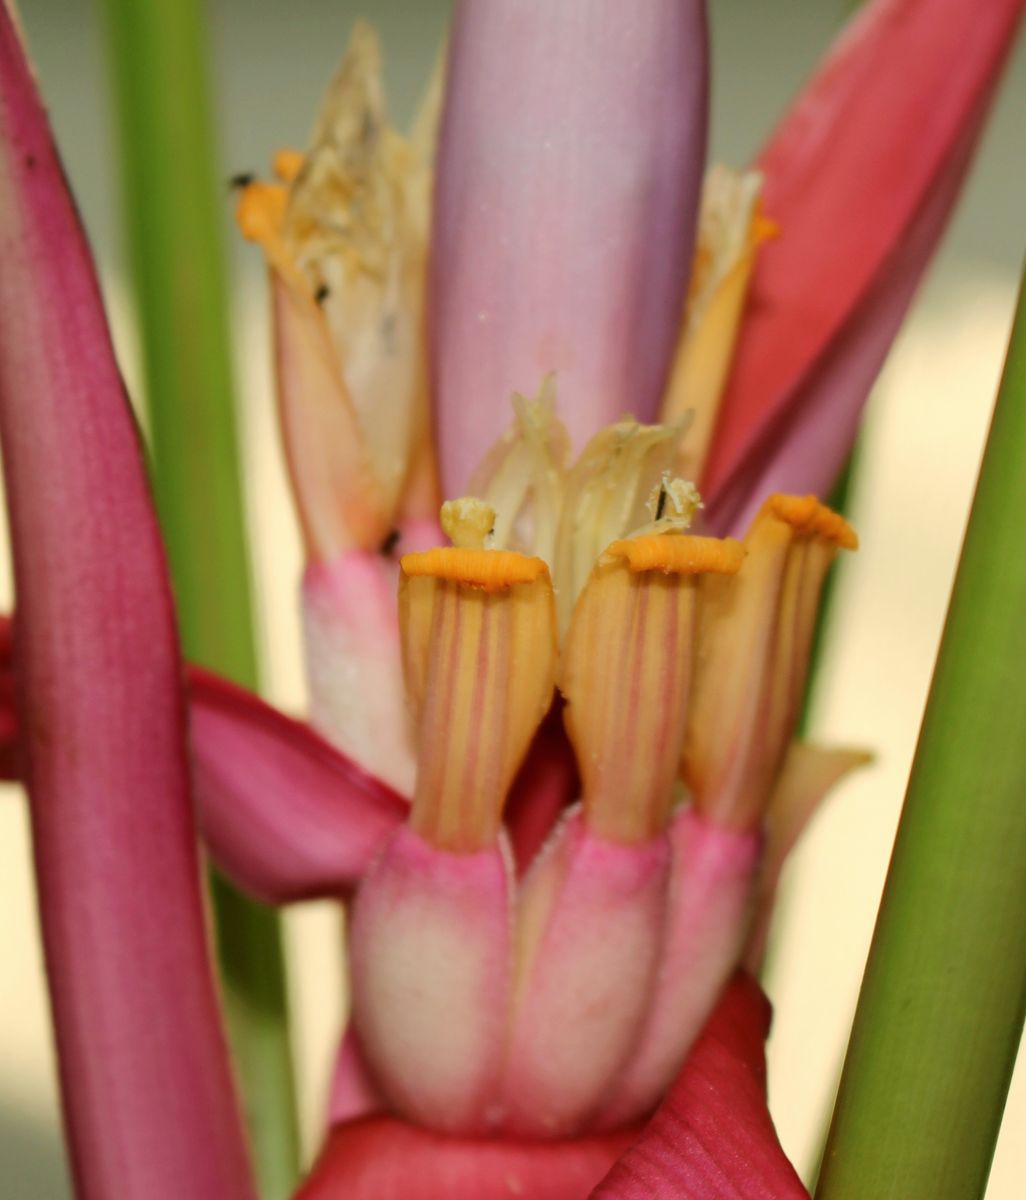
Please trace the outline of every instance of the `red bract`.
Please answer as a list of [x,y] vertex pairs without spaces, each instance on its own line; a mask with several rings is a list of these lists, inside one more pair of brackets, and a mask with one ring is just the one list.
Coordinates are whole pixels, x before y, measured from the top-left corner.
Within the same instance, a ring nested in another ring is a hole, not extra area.
[[718,527],[741,527],[766,492],[782,488],[823,493],[831,487],[853,441],[861,408],[954,207],[1024,8],[1018,0],[977,5],[958,0],[877,0],[858,14],[792,106],[756,161],[765,178],[764,204],[782,232],[760,255],[704,482]]
[[504,1200],[513,1195],[539,1200],[559,1200],[586,1196],[631,1142],[637,1131],[623,1130],[611,1135],[583,1137],[569,1142],[533,1142],[469,1140],[434,1133],[391,1117],[368,1117],[334,1127],[310,1175],[294,1200],[445,1200],[450,1197],[472,1197],[476,1200]]
[[648,1126],[593,1194],[595,1200],[806,1200],[808,1194],[781,1149],[766,1105],[766,1071],[764,1044],[770,1028],[771,1009],[760,988],[750,976],[741,971],[733,978],[678,1078]]
[[510,1195],[552,1200],[584,1195],[615,1157],[620,1159],[590,1195],[599,1200],[805,1200],[808,1194],[780,1149],[766,1106],[766,1075],[763,1045],[770,1026],[770,1006],[753,978],[740,972],[731,982],[665,1100],[645,1129],[548,1145],[462,1141],[424,1131],[389,1118],[368,1118],[337,1127],[331,1134],[311,1174],[295,1200],[443,1200],[448,1197],[472,1197],[476,1200],[506,1200]]

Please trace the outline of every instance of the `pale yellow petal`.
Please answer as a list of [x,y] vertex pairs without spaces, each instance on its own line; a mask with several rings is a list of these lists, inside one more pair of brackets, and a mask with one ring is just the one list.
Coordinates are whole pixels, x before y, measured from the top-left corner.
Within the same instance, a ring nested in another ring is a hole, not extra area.
[[735,172],[717,164],[709,169],[704,187],[696,252],[685,315],[662,408],[662,421],[673,422],[690,412],[694,415],[675,470],[694,478],[700,477],[715,427],[720,401],[727,379],[758,248],[775,233],[775,226],[760,213],[758,198],[762,180],[756,172]]
[[568,628],[573,606],[596,561],[607,546],[651,521],[648,505],[653,487],[669,476],[682,432],[682,426],[643,426],[630,418],[598,432],[585,447],[566,480],[562,512],[555,544],[553,567],[561,632]]
[[543,379],[538,395],[529,399],[516,393],[512,398],[514,421],[490,449],[470,480],[469,492],[489,504],[496,513],[491,537],[494,547],[540,556],[551,564],[554,558],[556,535],[564,501],[564,481],[569,444],[568,432],[556,416],[556,381],[552,374]]

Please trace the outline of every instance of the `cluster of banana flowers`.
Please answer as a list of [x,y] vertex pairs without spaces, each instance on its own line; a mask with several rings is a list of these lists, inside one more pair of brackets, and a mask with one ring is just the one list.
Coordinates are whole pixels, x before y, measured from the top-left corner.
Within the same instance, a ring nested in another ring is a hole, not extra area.
[[448,52],[409,138],[388,123],[373,33],[359,25],[304,153],[281,151],[272,183],[249,183],[238,200],[242,231],[262,246],[270,269],[281,425],[308,561],[302,592],[313,724],[296,722],[198,669],[181,676],[162,554],[88,256],[14,26],[5,14],[0,35],[0,412],[18,591],[16,628],[4,638],[0,763],[28,783],[69,1143],[81,1195],[247,1197],[252,1192],[205,953],[192,806],[209,853],[246,889],[274,903],[326,895],[350,901],[351,1015],[333,1080],[329,1140],[299,1195],[308,1197],[805,1196],[765,1112],[762,1048],[769,1012],[754,981],[782,860],[825,790],[862,756],[794,742],[822,583],[838,550],[857,546],[850,526],[820,503],[848,451],[863,401],[953,205],[1023,6],[1022,0],[874,0],[846,32],[749,171],[704,170],[707,115],[707,19],[701,1],[470,0],[458,5]]

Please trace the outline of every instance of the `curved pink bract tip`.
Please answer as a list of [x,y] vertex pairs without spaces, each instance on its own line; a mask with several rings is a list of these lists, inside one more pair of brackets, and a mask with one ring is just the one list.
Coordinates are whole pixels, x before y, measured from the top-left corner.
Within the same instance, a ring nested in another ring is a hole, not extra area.
[[[190,754],[199,833],[213,861],[234,883],[262,901],[280,904],[312,897],[347,897],[388,837],[408,815],[409,803],[329,744],[307,724],[287,716],[244,689],[199,667],[187,668]],[[13,698],[16,692],[10,618],[0,616],[0,779],[18,780],[24,777],[20,730]]]
[[389,835],[408,815],[408,802],[332,747],[306,724],[285,716],[250,693],[207,672],[192,667],[189,677],[190,725],[199,828],[214,861],[232,880],[261,900],[277,903],[320,896],[348,896]]
[[179,661],[168,580],[137,439],[111,350],[93,270],[28,66],[7,8],[0,6],[0,417],[18,599],[17,686],[30,800],[42,929],[58,1054],[63,1111],[77,1196],[147,1200],[250,1200],[253,1194],[208,961],[189,788]]
[[592,1193],[594,1200],[749,1200],[809,1200],[809,1195],[780,1147],[767,1106],[764,1045],[771,1021],[771,1007],[754,979],[740,971],[733,978],[670,1091],[639,1138]]
[[828,493],[850,448],[860,411],[954,206],[1025,3],[1018,0],[876,0],[857,15],[784,118],[756,164],[764,174],[763,209],[781,230],[760,254],[703,484],[710,523],[720,530],[740,528],[767,491]]
[[601,426],[630,412],[642,420],[655,418],[674,346],[688,277],[706,139],[707,47],[704,4],[696,0],[647,0],[641,5],[612,0],[465,0],[456,12],[437,176],[431,270],[431,345],[435,422],[444,494],[458,496],[485,451],[510,421],[510,393],[533,394],[547,371],[558,372],[559,410],[578,448]]

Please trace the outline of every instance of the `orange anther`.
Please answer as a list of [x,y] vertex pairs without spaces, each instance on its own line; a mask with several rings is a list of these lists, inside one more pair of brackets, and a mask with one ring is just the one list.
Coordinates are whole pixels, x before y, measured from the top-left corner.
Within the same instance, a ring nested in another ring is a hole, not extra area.
[[275,154],[272,161],[272,172],[281,183],[289,184],[296,178],[302,168],[306,156],[300,151],[290,148],[281,148]]
[[511,551],[442,547],[423,552],[406,554],[401,560],[402,571],[409,577],[423,576],[463,583],[490,592],[502,591],[518,584],[532,583],[548,574],[548,567],[542,559],[519,554]]
[[257,182],[248,185],[241,191],[236,210],[236,221],[243,236],[249,240],[262,244],[278,239],[288,198],[285,189],[280,185]]
[[773,515],[790,525],[797,533],[819,537],[845,549],[854,550],[859,546],[856,533],[843,517],[823,504],[814,495],[796,496],[776,493],[770,496],[764,505]]
[[734,539],[722,539],[681,534],[656,534],[618,540],[608,547],[606,554],[624,558],[632,572],[659,571],[669,574],[697,574],[701,573],[734,574],[740,567],[745,555],[743,546]]

